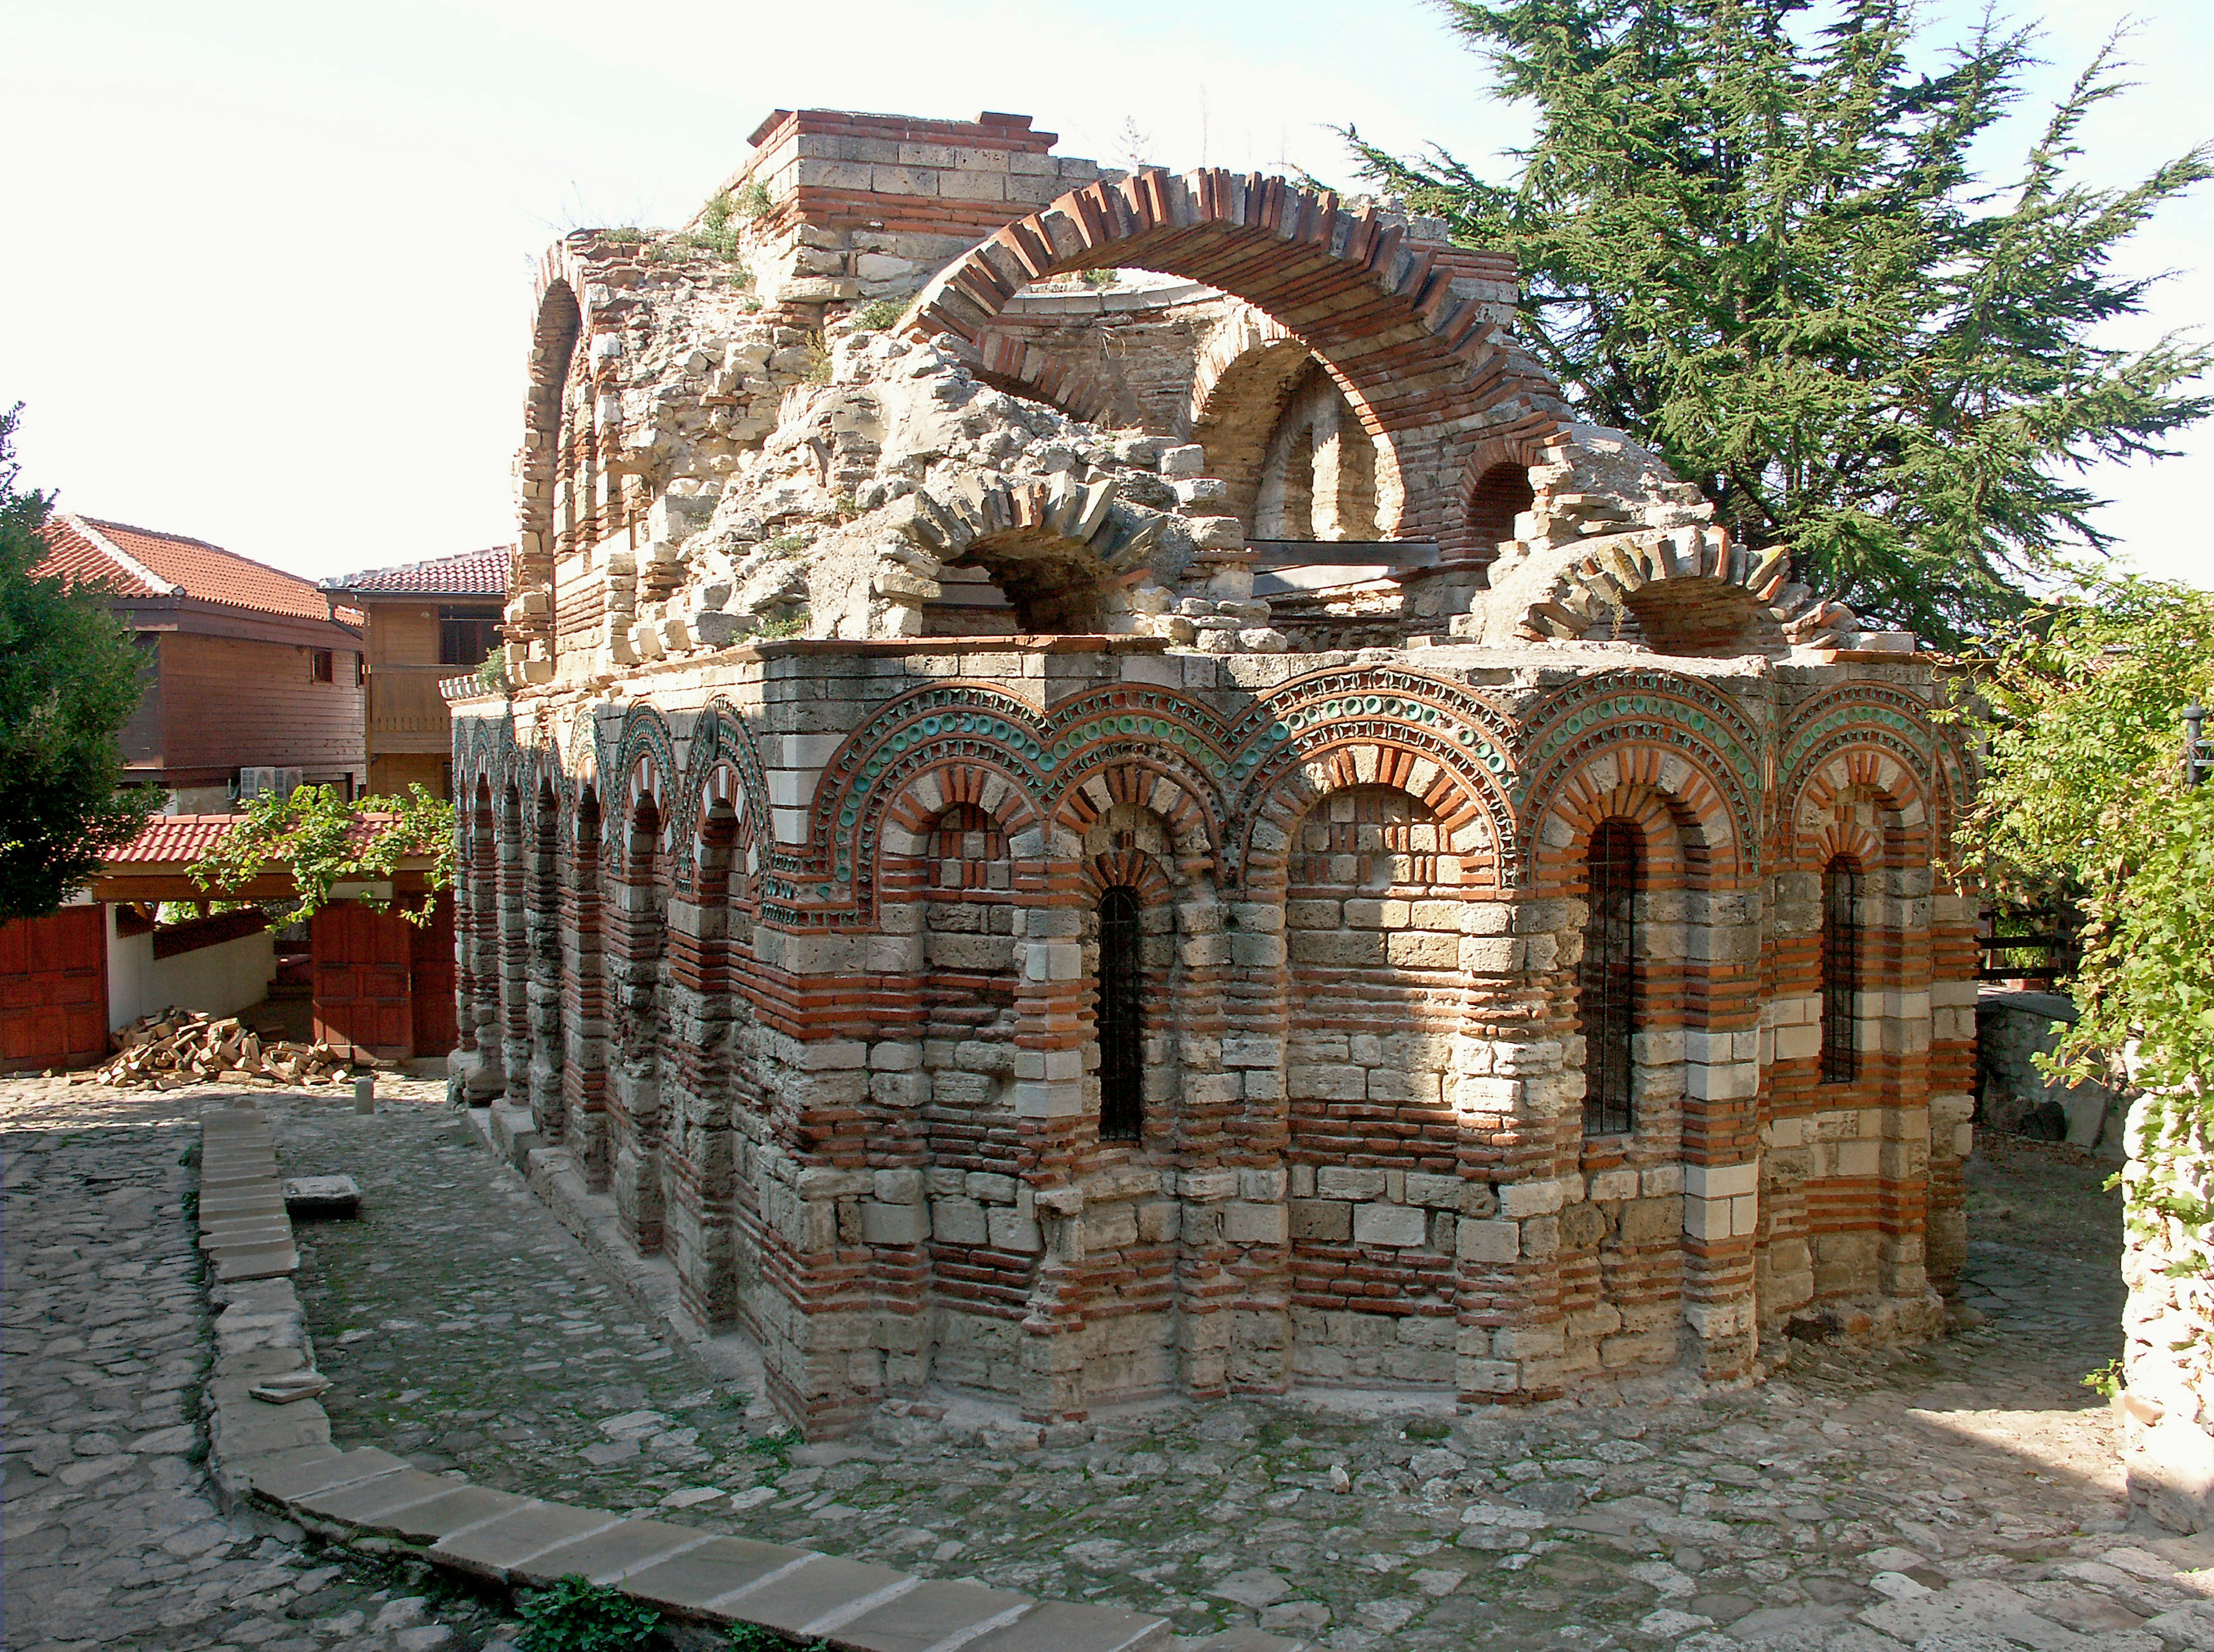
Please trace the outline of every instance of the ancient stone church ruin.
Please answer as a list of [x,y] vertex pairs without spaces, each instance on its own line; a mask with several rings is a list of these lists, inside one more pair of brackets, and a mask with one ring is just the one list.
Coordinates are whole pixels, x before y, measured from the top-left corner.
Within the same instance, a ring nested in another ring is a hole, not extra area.
[[1550,1396],[1596,1376],[1678,1365],[1733,1377],[1790,1328],[1879,1339],[1929,1335],[1963,1255],[1961,1183],[1974,1056],[1972,911],[1941,875],[1967,776],[1911,638],[1878,633],[1724,535],[1698,493],[1622,434],[1584,425],[1512,335],[1513,268],[1398,211],[1253,174],[1103,173],[1017,115],[957,121],[780,110],[755,132],[753,160],[684,230],[573,233],[543,260],[524,411],[505,694],[454,686],[463,851],[459,1081],[521,1147],[548,1150],[615,1199],[627,1241],[673,1261],[688,1317],[757,1338],[779,1405],[816,1430],[931,1382],[986,1392],[1052,1419],[1141,1397],[1349,1384],[1430,1388],[1472,1404]]

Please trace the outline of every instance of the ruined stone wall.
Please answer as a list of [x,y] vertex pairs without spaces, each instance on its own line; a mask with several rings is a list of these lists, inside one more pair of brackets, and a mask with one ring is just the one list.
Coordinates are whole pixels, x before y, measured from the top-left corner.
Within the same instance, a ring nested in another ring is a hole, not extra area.
[[2208,1144],[2190,1122],[2190,1110],[2162,1095],[2143,1095],[2129,1106],[2124,1179],[2131,1193],[2122,1272],[2129,1291],[2124,1318],[2123,1461],[2131,1503],[2162,1525],[2184,1533],[2214,1529],[2214,1250],[2203,1237],[2204,1226],[2147,1206],[2144,1195],[2155,1174],[2173,1197],[2214,1202]]

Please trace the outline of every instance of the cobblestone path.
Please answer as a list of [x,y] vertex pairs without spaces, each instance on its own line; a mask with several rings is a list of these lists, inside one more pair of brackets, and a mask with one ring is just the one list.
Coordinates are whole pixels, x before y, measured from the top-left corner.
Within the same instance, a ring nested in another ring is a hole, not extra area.
[[[1965,1303],[1985,1321],[1925,1350],[1884,1354],[1795,1344],[1788,1370],[1758,1387],[1718,1394],[1656,1380],[1620,1402],[1461,1419],[1415,1407],[1361,1416],[1298,1403],[1159,1408],[1038,1434],[969,1407],[889,1406],[853,1441],[797,1446],[756,1398],[719,1390],[657,1340],[603,1272],[453,1111],[425,1104],[358,1120],[340,1101],[295,1103],[278,1127],[288,1169],[352,1172],[365,1187],[362,1220],[303,1227],[302,1294],[336,1394],[328,1400],[338,1431],[490,1484],[867,1557],[916,1571],[1167,1613],[1185,1635],[1252,1621],[1336,1648],[1680,1646],[1685,1652],[1944,1647],[1945,1612],[2020,1611],[2043,1652],[2160,1652],[2162,1639],[2136,1626],[2194,1598],[2152,1534],[2125,1533],[2110,1414],[2079,1380],[2119,1351],[2119,1283],[2113,1260],[1977,1246]],[[2078,1166],[2070,1197],[2096,1202],[2097,1171]]]
[[[1312,1400],[1156,1408],[1039,1433],[973,1404],[889,1406],[854,1440],[810,1447],[784,1434],[763,1402],[710,1383],[657,1338],[606,1272],[483,1147],[472,1123],[417,1085],[366,1119],[339,1098],[263,1092],[286,1172],[347,1172],[365,1189],[358,1221],[300,1224],[300,1280],[337,1435],[499,1487],[866,1557],[913,1570],[1166,1612],[1185,1635],[1251,1621],[1333,1648],[1672,1649],[1685,1652],[2162,1652],[2214,1646],[2214,1618],[2193,1616],[2214,1545],[2124,1529],[2109,1412],[2078,1381],[2117,1351],[2119,1290],[2112,1256],[2035,1251],[2039,1189],[2074,1201],[2080,1232],[2101,1232],[2095,1168],[2015,1165],[2001,1194],[2019,1211],[2013,1246],[1975,1246],[1965,1305],[1983,1321],[1929,1349],[1887,1355],[1795,1343],[1787,1368],[1761,1386],[1721,1393],[1657,1379],[1622,1397],[1457,1420],[1413,1403],[1358,1415]],[[77,1090],[71,1135],[46,1134],[9,1173],[9,1295],[10,1364],[8,1645],[40,1643],[15,1618],[18,1565],[54,1565],[82,1525],[101,1533],[95,1566],[161,1540],[120,1536],[135,1482],[101,1481],[76,1506],[56,1472],[117,1456],[157,1422],[180,1427],[192,1372],[203,1356],[177,1201],[183,1132],[155,1100],[91,1129]],[[161,1517],[223,1541],[189,1558],[224,1582],[204,1618],[136,1644],[315,1646],[396,1585],[319,1571],[310,1553],[217,1521],[188,1462],[154,1453],[143,1496],[200,1500]],[[146,1319],[110,1371],[50,1335],[124,1311]],[[96,1279],[113,1245],[137,1239],[127,1299]],[[495,1627],[462,1601],[444,1613],[460,1647]],[[100,1392],[76,1384],[123,1380],[137,1410],[119,1426]],[[101,1576],[95,1618],[119,1622],[125,1583]],[[37,1299],[15,1292],[51,1249]],[[52,1226],[27,1251],[21,1221]]]
[[5,1166],[0,1257],[5,1281],[4,1579],[0,1579],[0,1644],[28,1652],[104,1647],[312,1652],[333,1645],[411,1652],[480,1646],[493,1621],[468,1600],[431,1601],[397,1576],[342,1555],[321,1556],[293,1530],[221,1516],[205,1472],[198,1404],[210,1352],[206,1312],[183,1207],[199,1092],[136,1098],[19,1081],[0,1085],[0,1165]]

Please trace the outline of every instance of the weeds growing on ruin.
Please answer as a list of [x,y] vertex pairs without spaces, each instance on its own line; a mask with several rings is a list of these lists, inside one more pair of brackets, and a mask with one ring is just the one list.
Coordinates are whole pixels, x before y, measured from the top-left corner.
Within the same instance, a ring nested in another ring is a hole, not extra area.
[[519,1612],[526,1626],[517,1643],[520,1652],[644,1652],[662,1621],[660,1612],[610,1587],[596,1585],[582,1574],[569,1574],[545,1589],[527,1592],[520,1598]]

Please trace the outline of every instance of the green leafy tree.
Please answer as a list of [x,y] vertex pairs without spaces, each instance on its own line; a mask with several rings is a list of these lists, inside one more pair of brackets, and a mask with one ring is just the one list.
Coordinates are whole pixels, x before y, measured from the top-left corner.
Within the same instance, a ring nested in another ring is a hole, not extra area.
[[[286,866],[298,891],[293,908],[277,921],[281,925],[306,921],[329,902],[339,883],[388,883],[408,857],[428,857],[431,862],[425,878],[432,894],[402,908],[402,915],[418,927],[429,923],[437,891],[452,886],[457,861],[454,806],[413,784],[406,796],[366,796],[349,802],[331,786],[300,786],[288,795],[266,792],[252,800],[238,823],[189,871],[195,883],[204,889],[240,890],[274,863]],[[391,903],[376,896],[363,896],[364,903],[382,911]]]
[[2073,889],[2084,917],[2084,956],[2069,986],[2082,1014],[2064,1036],[2052,1068],[2068,1077],[2118,1083],[2122,1054],[2131,1055],[2130,1079],[2156,1093],[2151,1175],[2131,1186],[2130,1203],[2204,1223],[2210,1214],[2179,1195],[2173,1171],[2214,1135],[2214,780],[2187,787],[2181,762],[2185,703],[2214,699],[2214,591],[2125,576],[2094,582],[2034,612],[2009,631],[1975,676],[1967,713],[1985,741],[1987,773],[1961,832],[1974,870],[1997,890]]
[[1868,614],[1950,644],[2021,612],[2024,584],[2081,548],[2106,548],[2082,470],[2098,460],[2163,456],[2168,439],[2214,407],[2192,383],[2214,355],[2173,335],[2137,352],[2101,343],[2103,324],[2140,311],[2153,280],[2115,274],[2113,252],[2163,204],[2214,172],[2214,153],[2201,144],[2123,188],[2095,188],[2069,178],[2084,119],[2124,89],[2112,40],[2075,82],[2003,187],[1978,175],[1973,148],[2020,97],[2030,36],[1985,26],[1932,75],[1910,69],[1910,0],[1446,0],[1451,23],[1489,67],[1504,97],[1535,111],[1536,132],[1510,181],[1494,183],[1443,150],[1398,157],[1348,132],[1367,175],[1449,222],[1456,240],[1514,254],[1525,282],[1518,332],[1589,418],[1636,434],[1704,490],[1733,535],[1756,547],[1789,546],[1805,574]]
[[19,486],[12,442],[21,408],[0,413],[0,921],[47,913],[97,874],[106,853],[133,838],[162,800],[156,787],[123,787],[119,733],[141,700],[140,657],[129,632],[113,619],[95,585],[65,586],[61,578],[32,577],[48,550],[41,535],[51,497]]

